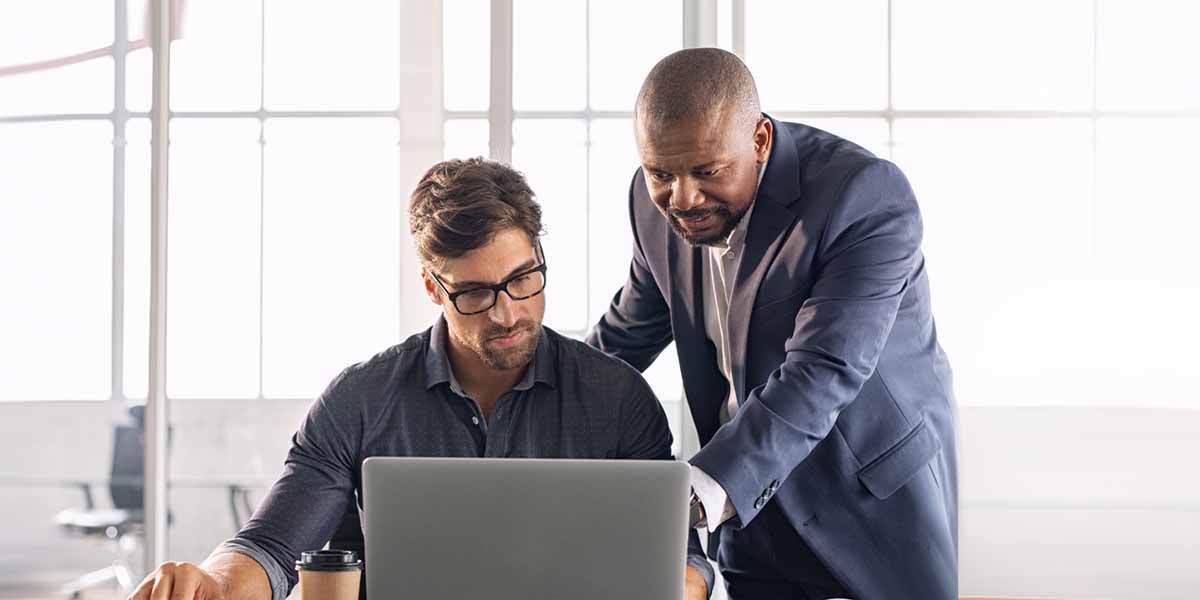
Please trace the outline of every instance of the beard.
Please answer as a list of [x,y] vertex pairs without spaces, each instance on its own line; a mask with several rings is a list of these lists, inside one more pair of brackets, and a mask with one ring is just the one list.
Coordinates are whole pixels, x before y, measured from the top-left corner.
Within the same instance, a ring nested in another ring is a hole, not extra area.
[[[724,205],[716,205],[711,207],[687,210],[668,209],[667,218],[673,230],[683,239],[692,246],[709,246],[724,242],[736,227],[739,221],[746,211],[736,214]],[[702,218],[710,215],[719,220],[711,229],[699,234],[692,233],[682,224],[681,219],[689,219]]]
[[[494,370],[507,371],[523,367],[529,364],[535,352],[540,335],[540,326],[531,320],[523,320],[508,328],[495,326],[489,327],[470,339],[459,339],[460,343],[472,350],[485,365]],[[528,332],[520,344],[510,347],[502,348],[492,345],[492,340],[510,335],[518,331]]]

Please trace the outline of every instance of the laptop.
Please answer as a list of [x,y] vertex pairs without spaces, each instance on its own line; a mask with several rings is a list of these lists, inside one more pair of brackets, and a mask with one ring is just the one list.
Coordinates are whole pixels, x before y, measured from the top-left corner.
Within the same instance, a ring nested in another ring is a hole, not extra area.
[[513,600],[570,598],[576,600],[658,600],[683,598],[687,538],[688,470],[685,462],[615,460],[424,458],[372,457],[363,462],[367,594],[374,599],[435,600],[478,598]]

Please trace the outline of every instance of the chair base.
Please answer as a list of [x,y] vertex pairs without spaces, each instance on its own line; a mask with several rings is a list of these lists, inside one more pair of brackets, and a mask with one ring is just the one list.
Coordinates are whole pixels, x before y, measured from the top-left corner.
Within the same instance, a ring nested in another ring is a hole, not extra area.
[[77,600],[81,598],[84,591],[108,586],[114,583],[124,593],[132,592],[132,576],[128,568],[123,565],[116,564],[85,574],[62,586],[61,591],[68,599]]
[[116,551],[116,558],[110,566],[87,573],[64,585],[59,589],[66,597],[75,600],[81,599],[83,591],[112,586],[115,582],[115,586],[124,596],[132,593],[135,584],[133,572],[129,565],[129,560],[140,546],[140,539],[133,535],[124,535],[112,541]]

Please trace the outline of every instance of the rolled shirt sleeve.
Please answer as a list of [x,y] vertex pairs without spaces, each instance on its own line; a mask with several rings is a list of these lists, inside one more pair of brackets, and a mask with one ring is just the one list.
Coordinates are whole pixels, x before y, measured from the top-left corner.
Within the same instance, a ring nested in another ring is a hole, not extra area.
[[234,538],[224,543],[221,547],[250,557],[262,565],[270,580],[274,600],[285,599],[299,579],[293,565],[303,551],[321,549],[331,538],[355,493],[358,458],[357,449],[361,436],[361,421],[355,400],[358,391],[355,379],[347,376],[348,370],[334,380],[312,406],[300,428],[293,437],[282,475],[273,485],[258,509]]

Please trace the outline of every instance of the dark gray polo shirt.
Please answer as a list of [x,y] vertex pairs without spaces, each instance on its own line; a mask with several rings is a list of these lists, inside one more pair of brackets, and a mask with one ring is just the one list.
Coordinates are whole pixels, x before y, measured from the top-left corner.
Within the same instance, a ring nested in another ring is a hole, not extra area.
[[[632,366],[542,326],[534,356],[520,383],[497,399],[490,424],[485,421],[476,403],[465,395],[451,371],[446,349],[446,322],[440,317],[434,326],[383,352],[343,371],[314,403],[293,439],[283,472],[244,529],[220,547],[248,555],[265,567],[275,600],[283,600],[298,580],[293,566],[302,551],[322,548],[335,532],[350,503],[362,497],[361,465],[370,456],[494,457],[628,459],[670,459],[671,435],[665,414],[648,384]],[[693,534],[687,562],[700,568],[711,584],[711,570]]]

